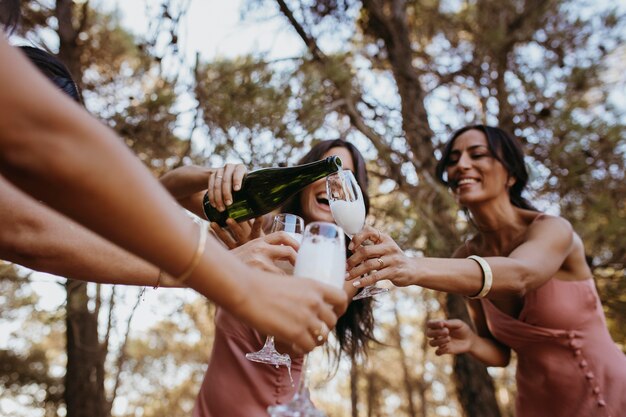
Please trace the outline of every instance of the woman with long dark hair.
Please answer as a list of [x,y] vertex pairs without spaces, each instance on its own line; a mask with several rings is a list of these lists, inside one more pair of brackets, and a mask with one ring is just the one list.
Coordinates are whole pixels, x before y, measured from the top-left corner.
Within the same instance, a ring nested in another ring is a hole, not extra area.
[[[210,361],[194,410],[194,417],[212,417],[226,415],[233,417],[266,416],[268,407],[289,401],[295,392],[286,369],[247,361],[245,353],[258,351],[264,344],[265,336],[243,324],[224,311],[219,310],[216,319],[216,334]],[[335,358],[337,362],[342,351],[351,357],[366,353],[368,341],[373,340],[372,298],[365,298],[349,304],[347,311],[340,317],[333,331],[338,342]],[[344,169],[353,171],[363,193],[367,213],[369,209],[369,200],[367,192],[368,179],[364,159],[352,143],[338,139],[318,142],[307,154],[298,161],[298,165],[317,161],[333,155],[341,157]],[[325,179],[321,179],[306,187],[283,206],[280,211],[297,215],[303,218],[306,224],[316,221],[334,222],[326,193]],[[223,181],[240,184],[243,172],[238,165],[216,170],[213,188],[209,187],[209,199],[216,206],[224,205],[231,197],[230,193],[221,186]],[[237,224],[230,220],[226,222],[234,233],[230,234],[212,223],[213,230],[237,252],[239,242],[248,240],[255,230],[259,232],[262,219],[257,219],[252,226]],[[302,355],[292,351],[288,345],[278,344],[278,351],[291,354],[293,379],[296,387],[300,376]],[[356,294],[357,290],[352,285],[345,285],[349,298]],[[239,253],[240,259],[244,260],[249,254]]]
[[[528,179],[521,147],[517,140],[498,128],[475,124],[456,131],[445,147],[437,168],[438,177],[454,194],[459,204],[466,209],[476,230],[476,235],[456,249],[452,259],[406,257],[389,236],[383,235],[380,244],[358,248],[348,262],[354,285],[360,287],[388,278],[397,286],[419,285],[423,287],[467,296],[475,330],[459,319],[428,322],[427,334],[438,355],[468,353],[489,366],[507,366],[512,348],[517,354],[517,417],[619,416],[626,408],[626,359],[609,336],[602,308],[586,258],[582,241],[565,218],[538,212],[522,195]],[[370,229],[353,238],[355,245],[379,232]],[[368,278],[356,278],[370,271]]]

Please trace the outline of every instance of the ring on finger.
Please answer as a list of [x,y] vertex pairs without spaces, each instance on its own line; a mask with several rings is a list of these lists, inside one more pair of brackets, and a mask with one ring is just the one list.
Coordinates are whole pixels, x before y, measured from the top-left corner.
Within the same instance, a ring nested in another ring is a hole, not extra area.
[[377,260],[380,266],[380,269],[383,269],[385,265],[384,262],[380,256],[378,259],[377,257]]
[[316,339],[318,343],[322,343],[326,338],[327,337],[328,329],[327,325],[323,322],[319,329],[315,331]]

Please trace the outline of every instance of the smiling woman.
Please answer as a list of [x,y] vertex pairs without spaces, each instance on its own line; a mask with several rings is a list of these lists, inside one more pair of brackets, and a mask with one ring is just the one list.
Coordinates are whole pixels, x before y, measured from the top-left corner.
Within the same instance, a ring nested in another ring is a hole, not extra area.
[[[604,315],[581,240],[565,219],[540,213],[521,196],[528,179],[522,150],[518,141],[499,128],[475,124],[456,131],[445,147],[436,174],[454,193],[459,204],[467,210],[476,229],[476,235],[458,248],[451,257],[462,259],[408,258],[388,235],[382,234],[377,245],[358,247],[367,238],[375,240],[379,232],[369,227],[353,238],[352,244],[359,248],[348,261],[349,274],[358,288],[388,278],[397,286],[419,285],[423,287],[467,296],[476,331],[464,322],[456,319],[429,322],[426,334],[437,355],[468,353],[489,366],[507,366],[512,348],[518,355],[516,416],[520,417],[547,416],[616,416],[626,408],[626,359],[609,336]],[[355,279],[369,272],[369,276],[359,280]]]

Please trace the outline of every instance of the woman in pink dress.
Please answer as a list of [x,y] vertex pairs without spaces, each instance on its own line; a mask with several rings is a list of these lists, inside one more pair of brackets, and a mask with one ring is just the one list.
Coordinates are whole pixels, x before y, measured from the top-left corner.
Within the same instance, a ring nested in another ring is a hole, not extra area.
[[[455,133],[444,149],[436,170],[440,180],[449,187],[477,230],[476,235],[456,250],[453,257],[460,259],[408,258],[389,236],[383,235],[379,244],[358,249],[348,261],[350,277],[357,288],[388,278],[397,286],[415,285],[466,296],[475,329],[456,319],[429,322],[426,333],[438,355],[468,353],[489,366],[507,366],[512,348],[518,355],[517,375],[518,393],[516,407],[517,417],[556,417],[623,416],[626,411],[626,358],[611,339],[581,240],[566,219],[538,212],[521,196],[528,179],[520,144],[499,128],[477,125],[463,128]],[[379,232],[369,229],[354,237],[352,244],[356,245]],[[374,269],[378,270],[362,280],[356,278]]]
[[[224,310],[219,309],[216,316],[216,333],[210,360],[193,412],[193,417],[267,417],[268,406],[290,402],[299,380],[303,357],[285,345],[277,345],[278,352],[291,354],[293,386],[287,368],[252,362],[245,358],[245,353],[258,351],[264,344],[265,336],[241,322]],[[337,359],[342,351],[351,357],[364,353],[368,340],[374,340],[371,297],[351,302],[346,312],[338,321],[334,331],[338,344]],[[262,262],[266,269],[273,270],[274,266],[266,260],[278,259],[275,246],[267,245],[274,234],[248,241],[255,231],[260,232],[258,220],[251,226],[228,220],[232,233],[227,233],[215,224],[211,227],[225,243],[230,246],[239,259],[250,262]],[[351,143],[341,140],[328,140],[317,143],[297,164],[307,164],[335,154],[341,158],[344,169],[352,170],[363,192],[367,212],[369,208],[369,199],[367,193],[367,176],[363,157]],[[334,222],[326,194],[325,179],[321,179],[307,187],[284,205],[283,211],[301,216],[306,223],[317,221]],[[210,201],[219,206],[232,199],[230,191],[231,185],[240,184],[245,170],[231,165],[217,171],[212,179],[213,189],[209,188]],[[357,289],[347,283],[346,290],[350,298],[357,293]]]

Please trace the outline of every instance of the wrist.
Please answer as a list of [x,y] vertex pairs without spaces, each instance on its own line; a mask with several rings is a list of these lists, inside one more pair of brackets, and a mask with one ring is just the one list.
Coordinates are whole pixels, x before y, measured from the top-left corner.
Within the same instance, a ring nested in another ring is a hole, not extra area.
[[217,301],[223,308],[227,310],[235,316],[239,318],[247,317],[247,312],[252,306],[254,299],[252,295],[256,293],[255,284],[255,275],[260,272],[252,268],[237,258],[234,258],[236,262],[232,266],[228,268],[228,278],[227,289],[223,298]]
[[403,280],[406,284],[403,286],[413,285],[422,286],[423,277],[427,275],[424,272],[424,266],[421,258],[412,258],[405,255],[406,262],[406,266],[402,270]]
[[479,336],[474,332],[470,330],[469,343],[469,345],[467,353],[473,354],[473,355],[477,353],[477,348],[480,343],[481,339],[481,337]]
[[245,307],[248,302],[248,284],[254,272],[212,238],[207,243],[207,248],[200,263],[188,281],[188,286],[192,288],[207,298],[230,312],[234,312]]

